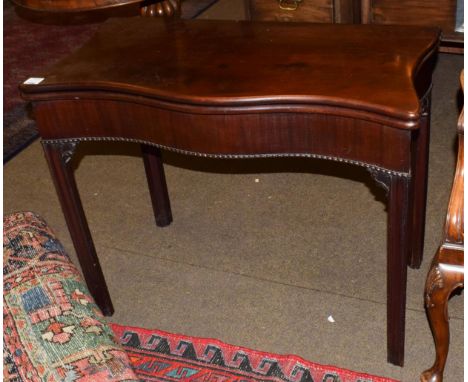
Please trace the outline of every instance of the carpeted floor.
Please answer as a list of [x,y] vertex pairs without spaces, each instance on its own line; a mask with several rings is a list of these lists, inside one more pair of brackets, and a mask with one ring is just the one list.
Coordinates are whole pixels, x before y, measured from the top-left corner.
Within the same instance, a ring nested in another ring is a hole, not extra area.
[[[386,215],[383,192],[373,184],[366,172],[353,167],[310,160],[220,161],[186,157],[165,153],[166,173],[175,221],[165,229],[155,228],[142,160],[135,145],[106,145],[108,155],[98,155],[93,144],[80,146],[75,163],[77,183],[116,310],[111,320],[120,324],[153,328],[194,336],[216,338],[228,343],[273,353],[292,354],[323,364],[330,364],[405,381],[417,381],[420,372],[431,365],[434,355],[433,345],[423,306],[424,279],[440,239],[454,170],[459,72],[463,66],[463,56],[440,55],[434,78],[429,187],[424,261],[420,270],[410,270],[408,276],[406,359],[404,369],[386,364],[385,287]],[[72,255],[73,248],[39,143],[35,142],[4,166],[4,211],[34,210],[47,219]],[[449,306],[452,335],[445,382],[463,381],[463,299],[455,295]],[[222,0],[202,17],[243,18],[242,0]]]

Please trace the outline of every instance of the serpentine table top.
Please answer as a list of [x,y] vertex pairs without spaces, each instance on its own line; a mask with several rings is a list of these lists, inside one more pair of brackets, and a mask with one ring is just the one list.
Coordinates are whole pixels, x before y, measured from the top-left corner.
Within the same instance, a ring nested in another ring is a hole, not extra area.
[[108,22],[104,29],[83,48],[57,65],[39,86],[24,87],[23,91],[32,95],[54,91],[76,91],[97,90],[139,95],[181,104],[226,106],[267,105],[275,104],[328,106],[339,107],[342,112],[360,110],[371,119],[384,119],[401,127],[412,128],[419,117],[421,89],[415,89],[413,76],[437,43],[437,29],[433,28],[348,25],[323,25],[201,21],[180,21],[163,22],[138,18],[127,22],[116,21]]

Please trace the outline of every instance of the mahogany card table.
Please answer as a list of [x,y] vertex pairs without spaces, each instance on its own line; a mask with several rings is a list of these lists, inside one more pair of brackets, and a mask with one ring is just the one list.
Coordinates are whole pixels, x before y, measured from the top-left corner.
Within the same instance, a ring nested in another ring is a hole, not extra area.
[[112,315],[113,308],[81,203],[70,162],[78,143],[85,141],[125,141],[139,143],[141,147],[157,225],[169,225],[172,217],[160,150],[214,158],[308,157],[349,163],[366,168],[377,183],[386,190],[388,198],[387,278],[387,345],[389,362],[403,366],[407,267],[419,267],[422,261],[427,180],[431,79],[440,33],[434,28],[393,26],[259,23],[227,21],[138,19],[110,20],[84,47],[50,69],[21,85],[22,95],[32,102],[44,149],[67,223],[89,288],[104,314]]

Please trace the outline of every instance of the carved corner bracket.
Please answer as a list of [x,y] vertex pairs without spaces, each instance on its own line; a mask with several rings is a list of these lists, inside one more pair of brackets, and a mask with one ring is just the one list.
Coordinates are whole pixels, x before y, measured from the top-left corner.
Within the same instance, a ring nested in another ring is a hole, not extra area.
[[381,171],[375,168],[367,168],[367,170],[370,174],[374,180],[380,187],[384,189],[384,191],[385,191],[387,198],[390,190],[390,188],[392,176],[391,174],[387,172]]
[[41,142],[44,148],[51,148],[59,152],[61,156],[62,163],[68,164],[71,160],[76,151],[76,149],[79,143],[78,141],[74,141],[52,140],[44,140]]

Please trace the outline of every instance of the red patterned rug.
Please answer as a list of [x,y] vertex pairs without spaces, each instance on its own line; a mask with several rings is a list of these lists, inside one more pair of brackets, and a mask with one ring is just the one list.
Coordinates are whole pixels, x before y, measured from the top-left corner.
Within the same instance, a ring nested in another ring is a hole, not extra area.
[[135,372],[142,381],[207,382],[235,382],[260,381],[283,382],[396,382],[395,380],[352,371],[331,366],[322,365],[304,360],[296,356],[271,354],[231,345],[212,339],[199,338],[173,334],[157,330],[150,330],[111,324],[112,329],[128,354]]

